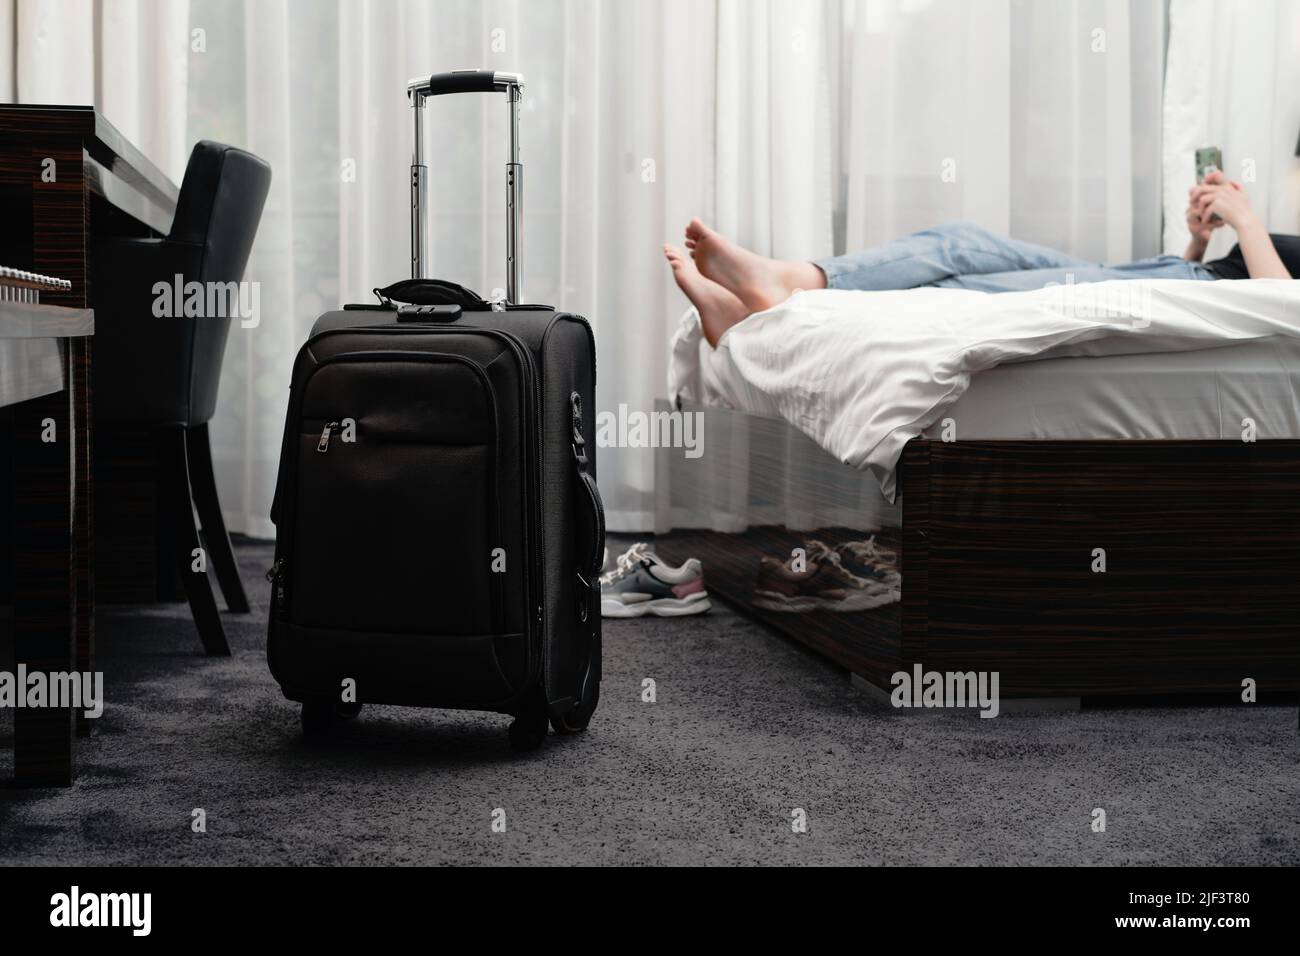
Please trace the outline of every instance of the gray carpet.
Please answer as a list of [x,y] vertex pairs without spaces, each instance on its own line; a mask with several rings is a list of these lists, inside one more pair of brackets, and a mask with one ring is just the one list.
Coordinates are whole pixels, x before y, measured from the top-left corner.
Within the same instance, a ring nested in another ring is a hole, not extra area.
[[[506,717],[371,707],[330,746],[309,748],[300,737],[297,706],[283,699],[267,670],[263,653],[269,545],[245,543],[239,553],[256,611],[225,619],[235,653],[229,661],[204,659],[184,605],[103,609],[98,630],[109,703],[93,738],[80,744],[77,784],[67,791],[0,790],[0,862],[58,864],[614,863],[847,864],[1295,864],[1300,861],[1300,764],[1295,708],[1171,708],[1004,715],[1000,718],[883,712],[850,687],[844,673],[722,607],[699,619],[607,622],[601,707],[585,736],[549,740],[535,755],[514,755],[505,741]],[[0,715],[0,772],[7,776],[12,760],[12,716]],[[807,810],[808,832],[791,832],[791,808]],[[191,832],[192,809],[206,810],[207,833]],[[644,678],[657,682],[657,703],[640,702]],[[504,808],[507,832],[490,832],[493,809]],[[1106,832],[1090,829],[1094,807],[1107,811]]]

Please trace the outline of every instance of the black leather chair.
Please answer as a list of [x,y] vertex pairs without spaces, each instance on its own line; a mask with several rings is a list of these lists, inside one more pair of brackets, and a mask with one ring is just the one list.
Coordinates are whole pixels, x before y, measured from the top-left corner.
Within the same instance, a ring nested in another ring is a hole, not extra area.
[[[223,357],[232,317],[222,305],[230,301],[228,294],[242,278],[269,188],[271,171],[267,163],[244,150],[205,140],[195,146],[187,166],[171,231],[165,238],[97,240],[92,259],[91,296],[96,315],[92,368],[92,400],[96,424],[153,431],[165,528],[166,574],[179,571],[203,645],[210,655],[230,654],[207,574],[193,571],[196,549],[202,546],[231,611],[247,612],[249,608],[221,512],[213,472],[207,424],[214,414]],[[201,283],[203,306],[174,312],[175,283]],[[164,282],[169,291],[161,297],[154,289]],[[196,506],[202,528],[193,520]]]

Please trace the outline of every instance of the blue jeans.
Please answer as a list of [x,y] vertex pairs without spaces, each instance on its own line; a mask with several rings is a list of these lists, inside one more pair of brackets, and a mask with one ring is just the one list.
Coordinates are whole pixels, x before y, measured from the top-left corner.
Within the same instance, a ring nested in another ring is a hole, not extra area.
[[929,286],[962,288],[991,292],[1010,292],[1043,288],[1049,283],[1083,283],[1119,279],[1154,278],[1212,280],[1217,277],[1200,264],[1176,256],[1166,255],[1109,267],[1031,243],[1005,238],[971,223],[950,223],[910,235],[878,247],[853,254],[814,261],[826,276],[827,288],[875,291]]

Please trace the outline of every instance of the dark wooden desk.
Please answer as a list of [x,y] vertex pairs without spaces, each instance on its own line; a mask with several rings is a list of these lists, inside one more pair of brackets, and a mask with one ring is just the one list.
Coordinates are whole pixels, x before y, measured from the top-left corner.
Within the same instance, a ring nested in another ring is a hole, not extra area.
[[[148,236],[169,230],[179,194],[175,185],[90,106],[0,105],[0,263],[71,281],[71,291],[42,294],[42,303],[77,308],[88,307],[91,239],[96,234]],[[13,510],[13,627],[16,664],[43,671],[94,670],[94,591],[91,468],[90,336],[66,337],[65,388],[11,406]],[[73,778],[74,741],[80,718],[71,711],[45,708],[14,711],[14,782],[23,785],[69,785]],[[66,443],[41,442],[41,433],[48,419]]]

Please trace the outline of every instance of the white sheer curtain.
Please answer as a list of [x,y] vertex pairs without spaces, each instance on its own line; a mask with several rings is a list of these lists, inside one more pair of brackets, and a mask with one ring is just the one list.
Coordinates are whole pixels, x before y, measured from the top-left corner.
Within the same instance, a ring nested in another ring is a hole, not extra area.
[[844,246],[851,249],[874,245],[946,220],[971,220],[999,232],[1048,245],[1100,261],[1121,261],[1158,252],[1160,216],[1160,108],[1164,5],[1150,0],[989,0],[847,0],[842,38],[840,100]]
[[[70,19],[61,0],[0,0],[0,21],[16,24],[17,74],[44,77],[17,92],[26,99],[87,102],[99,89],[110,117],[179,179],[186,144],[207,136],[250,148],[271,162],[275,179],[246,278],[261,282],[262,322],[257,329],[233,329],[213,436],[221,494],[231,529],[266,535],[291,360],[315,316],[407,274],[409,117],[402,93],[407,78],[433,70],[478,66],[520,70],[528,80],[524,122],[524,296],[584,313],[597,328],[600,410],[650,410],[665,388],[668,339],[684,304],[658,250],[698,214],[762,253],[811,257],[877,243],[945,219],[962,218],[1099,259],[1122,259],[1159,250],[1159,103],[1164,4],[1146,0],[637,0],[207,0],[116,0],[101,0]],[[503,285],[504,106],[499,96],[434,100],[428,116],[433,211],[432,272],[486,292]],[[599,475],[613,530],[648,529],[654,522],[654,461],[649,449],[602,449]],[[135,63],[112,60],[122,77],[84,66],[121,15]],[[188,72],[187,123],[173,109]]]
[[802,0],[718,0],[715,52],[698,63],[701,82],[714,81],[716,102],[711,123],[716,155],[698,166],[695,174],[711,184],[713,203],[695,213],[750,248],[781,258],[813,258],[833,252],[834,185],[832,175],[835,146],[847,117],[833,116],[830,96],[834,66],[831,55],[842,22],[840,4]]
[[[1295,156],[1300,127],[1300,4],[1295,0],[1173,0],[1170,11],[1170,33],[1164,116],[1165,159],[1164,168],[1164,251],[1176,254],[1184,250],[1189,238],[1185,223],[1187,191],[1194,183],[1194,151],[1201,146],[1220,146],[1227,175],[1244,184],[1255,209],[1272,232],[1293,233],[1300,231],[1300,163]],[[1219,258],[1237,241],[1232,229],[1217,229],[1207,252],[1207,259]]]
[[64,0],[0,0],[0,102],[96,105],[114,125],[168,175],[179,181],[190,149],[185,140],[188,0],[100,0],[74,4]]

